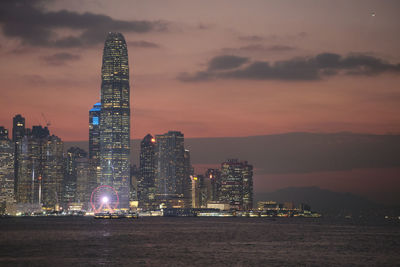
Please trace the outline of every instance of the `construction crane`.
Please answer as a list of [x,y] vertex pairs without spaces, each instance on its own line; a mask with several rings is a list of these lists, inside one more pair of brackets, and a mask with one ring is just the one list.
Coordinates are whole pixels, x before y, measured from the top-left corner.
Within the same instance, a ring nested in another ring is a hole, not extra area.
[[44,113],[41,113],[42,116],[46,124],[46,127],[49,127],[51,124],[51,122],[47,120],[46,115],[45,117]]

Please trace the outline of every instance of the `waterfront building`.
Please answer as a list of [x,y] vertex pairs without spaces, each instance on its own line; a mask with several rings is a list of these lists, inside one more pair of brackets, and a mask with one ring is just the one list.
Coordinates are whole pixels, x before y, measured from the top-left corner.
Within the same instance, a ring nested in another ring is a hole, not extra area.
[[16,197],[17,203],[26,204],[39,204],[39,179],[41,179],[42,167],[42,142],[40,138],[35,138],[32,134],[28,134],[22,138],[18,147],[18,168],[17,191]]
[[13,118],[12,139],[13,143],[14,141],[14,192],[16,195],[18,180],[18,147],[20,143],[26,132],[25,125],[25,118],[23,117],[19,114],[18,114]]
[[46,209],[52,210],[57,209],[61,201],[61,192],[63,176],[63,143],[60,138],[54,135],[50,135],[48,128],[40,126],[33,126],[32,129],[27,129],[26,134],[21,140],[18,146],[18,171],[17,192],[16,197],[17,203],[24,204],[30,204],[41,205]]
[[221,184],[220,201],[230,204],[231,208],[238,210],[248,210],[252,209],[253,203],[253,183],[252,179],[253,173],[252,171],[253,167],[246,162],[248,161],[240,161],[236,159],[231,159],[221,164]]
[[76,176],[76,194],[75,203],[80,203],[82,207],[82,209],[87,210],[89,207],[90,198],[92,190],[91,191],[89,180],[90,173],[89,162],[88,158],[84,157],[80,157],[82,158],[78,158],[75,160]]
[[129,202],[130,157],[130,104],[129,97],[130,93],[128,55],[126,42],[122,34],[118,33],[110,32],[107,36],[104,47],[101,75],[101,104],[100,127],[100,184],[113,186],[118,191],[120,202],[120,208],[129,208]]
[[209,193],[209,201],[218,201],[220,196],[221,184],[221,171],[218,169],[213,169],[211,168],[207,170],[205,174],[205,177],[209,179],[210,188]]
[[39,181],[39,203],[42,203],[43,208],[50,210],[58,210],[59,206],[61,203],[62,192],[63,168],[63,143],[60,138],[54,135],[51,135],[46,138],[43,143],[42,152],[42,160],[43,172],[41,178]]
[[138,181],[140,174],[139,169],[135,166],[137,165],[131,165],[130,168],[130,190],[129,201],[129,205],[131,209],[135,209],[138,208],[139,203],[138,200]]
[[11,204],[15,203],[14,186],[14,146],[13,142],[9,139],[8,134],[8,130],[3,127],[0,127],[0,214],[6,212],[7,207]]
[[146,209],[150,209],[153,202],[154,202],[155,198],[155,151],[156,143],[155,139],[152,135],[148,134],[141,140],[140,153],[140,158],[139,173],[137,181],[137,196],[139,203],[139,207]]
[[203,175],[193,175],[195,176],[191,176],[192,188],[191,186],[192,192],[192,208],[207,208],[207,203],[209,200],[210,186],[209,179]]
[[100,126],[101,106],[100,102],[94,105],[89,111],[89,168],[91,168],[91,172],[95,172],[94,173],[96,177],[91,177],[91,182],[95,185],[99,184],[101,175],[100,166]]
[[72,147],[67,150],[64,160],[65,164],[64,172],[63,187],[63,199],[62,201],[64,209],[68,207],[69,203],[77,202],[77,173],[78,175],[77,167],[79,159],[87,158],[87,152],[79,147]]
[[184,197],[184,191],[185,167],[184,144],[184,135],[178,131],[170,131],[162,135],[156,135],[156,148],[155,152],[156,160],[156,174],[155,178],[156,198],[161,201],[166,201],[170,199],[178,198],[183,199]]
[[185,202],[185,207],[188,208],[192,207],[192,191],[191,193],[192,187],[192,182],[191,177],[194,173],[194,169],[191,164],[190,154],[190,150],[185,149],[184,154],[184,172],[183,191]]

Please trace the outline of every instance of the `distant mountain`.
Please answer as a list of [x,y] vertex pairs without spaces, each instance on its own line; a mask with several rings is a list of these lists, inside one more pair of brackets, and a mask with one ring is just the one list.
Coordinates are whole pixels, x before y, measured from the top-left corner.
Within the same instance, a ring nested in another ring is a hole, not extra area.
[[[400,135],[385,135],[357,134],[344,132],[327,134],[317,133],[292,133],[260,136],[242,137],[207,138],[185,138],[185,147],[190,149],[192,164],[219,164],[229,158],[238,158],[249,161],[257,170],[257,174],[270,173],[302,173],[324,171],[350,170],[357,168],[387,168],[400,167]],[[132,140],[132,162],[137,164],[138,160],[140,140]],[[88,142],[66,142],[65,148],[76,145],[88,150]]]
[[349,193],[343,193],[335,192],[317,187],[288,187],[273,192],[256,194],[255,201],[265,201],[272,200],[280,203],[289,202],[293,202],[296,204],[305,203],[310,205],[312,210],[323,213],[324,214],[337,215],[356,214],[370,212],[375,212],[384,206],[373,202],[363,197]]

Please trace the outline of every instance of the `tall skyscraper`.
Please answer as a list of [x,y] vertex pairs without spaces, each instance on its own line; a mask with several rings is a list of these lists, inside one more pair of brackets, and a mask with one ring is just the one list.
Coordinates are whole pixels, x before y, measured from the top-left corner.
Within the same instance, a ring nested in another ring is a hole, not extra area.
[[91,169],[91,172],[94,172],[96,176],[96,183],[99,183],[101,175],[100,168],[100,123],[101,107],[101,103],[96,103],[93,108],[89,110],[89,165]]
[[194,173],[194,169],[191,164],[190,153],[189,149],[185,149],[184,154],[184,174],[183,187],[183,191],[185,202],[185,206],[188,208],[192,207],[192,176]]
[[68,149],[68,150],[64,159],[65,165],[64,169],[63,190],[63,199],[62,201],[64,208],[67,208],[69,203],[77,202],[77,170],[78,160],[87,157],[87,152],[82,149],[78,147],[72,147]]
[[102,80],[101,85],[101,104],[100,127],[100,166],[101,174],[100,183],[104,185],[109,185],[114,187],[119,194],[120,204],[120,208],[129,208],[129,190],[130,168],[130,95],[129,74],[128,55],[126,42],[122,34],[110,32],[107,36],[104,47],[101,76]]
[[22,138],[25,134],[25,118],[23,117],[19,114],[17,114],[13,119],[12,139],[12,141],[16,142],[17,141],[22,139]]
[[161,135],[156,135],[156,175],[155,182],[157,198],[161,201],[165,201],[174,198],[183,198],[184,196],[185,163],[184,152],[184,136],[181,132],[175,131],[169,131],[168,133]]
[[82,204],[83,209],[86,210],[89,206],[90,198],[92,190],[90,187],[90,183],[89,178],[90,173],[89,162],[87,158],[78,158],[80,159],[76,159],[76,196],[75,201]]
[[51,210],[58,209],[58,207],[61,203],[62,194],[63,166],[63,143],[60,138],[52,134],[43,140],[42,149],[42,174],[41,179],[39,179],[39,201],[44,206],[42,207]]
[[16,199],[18,203],[25,204],[35,204],[39,205],[39,179],[41,179],[42,169],[42,140],[39,138],[37,138],[30,134],[23,137],[18,147],[18,171],[17,190]]
[[220,200],[228,204],[233,208],[239,210],[248,210],[252,208],[253,202],[253,186],[252,177],[253,173],[252,171],[253,167],[246,162],[248,161],[240,161],[236,159],[231,159],[221,164],[221,185]]
[[209,179],[211,188],[209,198],[210,201],[217,201],[219,200],[221,184],[221,171],[218,169],[208,169],[206,172],[205,177],[207,177]]
[[137,195],[140,207],[145,208],[150,208],[151,203],[154,202],[155,196],[155,140],[151,134],[147,134],[141,142],[140,153],[140,157],[139,174],[137,183],[138,187],[138,193]]
[[0,214],[5,213],[8,205],[15,202],[14,187],[14,145],[12,141],[8,138],[8,131],[4,127],[0,127]]
[[61,188],[63,176],[63,142],[56,136],[51,136],[47,127],[33,126],[31,130],[27,129],[27,134],[23,137],[18,147],[19,164],[18,169],[17,202],[23,204],[30,204],[43,205],[44,208],[51,210],[56,209],[61,201]]
[[19,114],[17,114],[13,119],[12,140],[13,141],[15,146],[14,151],[14,193],[16,194],[17,190],[18,178],[18,147],[20,142],[24,136],[26,132],[25,125],[25,118],[23,117]]

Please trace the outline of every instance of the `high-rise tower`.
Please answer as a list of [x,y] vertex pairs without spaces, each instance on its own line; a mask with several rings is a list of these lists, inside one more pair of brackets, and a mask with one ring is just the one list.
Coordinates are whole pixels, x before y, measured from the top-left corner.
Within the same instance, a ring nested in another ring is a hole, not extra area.
[[248,210],[252,209],[253,203],[253,182],[252,178],[253,174],[253,166],[249,165],[247,161],[240,161],[237,159],[230,159],[221,165],[221,183],[220,200],[228,204],[233,208],[239,210]]
[[148,134],[141,140],[140,155],[140,161],[138,183],[138,194],[139,206],[147,208],[150,206],[150,201],[154,201],[155,181],[155,140],[152,135]]
[[93,190],[100,182],[101,175],[100,164],[100,123],[101,107],[101,103],[96,103],[93,108],[89,110],[89,167],[90,169],[89,190]]
[[18,147],[20,143],[26,132],[25,125],[25,118],[23,117],[19,114],[17,114],[13,119],[12,137],[12,141],[13,141],[15,146],[14,151],[14,193],[16,194],[17,190],[18,178]]
[[12,142],[8,137],[8,132],[5,128],[0,126],[0,214],[4,213],[8,205],[15,202],[14,193],[14,146]]
[[129,99],[130,95],[129,76],[128,55],[126,43],[122,33],[110,33],[107,36],[104,47],[101,77],[101,105],[100,128],[100,166],[101,172],[100,183],[104,185],[109,185],[114,187],[119,194],[120,208],[129,208],[129,189],[130,167],[130,106]]
[[181,132],[175,131],[169,131],[168,133],[161,135],[156,135],[156,173],[155,182],[157,198],[162,201],[166,201],[173,198],[182,198],[183,200],[184,194],[185,165],[184,150],[184,136]]

